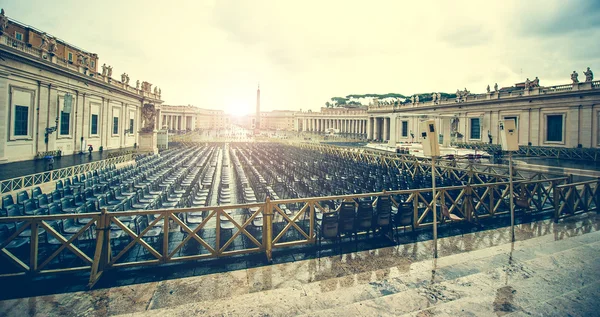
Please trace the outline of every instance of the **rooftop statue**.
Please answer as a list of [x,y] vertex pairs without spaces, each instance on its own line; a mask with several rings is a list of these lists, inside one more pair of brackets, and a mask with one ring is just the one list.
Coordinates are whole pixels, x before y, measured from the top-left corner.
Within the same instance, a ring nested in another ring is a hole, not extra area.
[[106,76],[107,74],[107,67],[105,63],[102,65],[102,76]]
[[532,88],[536,88],[540,87],[539,84],[539,78],[536,76],[534,80],[531,82],[531,86]]
[[573,84],[577,83],[579,82],[578,77],[578,73],[576,71],[572,71],[574,72],[571,75],[571,79]]
[[49,43],[49,39],[46,33],[43,33],[40,35],[41,39],[41,43],[39,48],[42,50],[46,51],[48,47]]
[[107,76],[110,77],[112,76],[112,66],[108,66],[107,69]]
[[586,77],[586,82],[590,82],[593,81],[593,73],[590,68],[591,67],[587,67],[587,70],[583,72]]
[[498,92],[498,85],[496,82],[494,86],[494,91],[497,92]]
[[5,15],[5,13],[4,9],[1,9],[0,12],[0,35],[7,30],[8,26],[8,19]]
[[488,84],[486,89],[487,93],[490,93],[491,89],[490,90],[490,85]]
[[52,54],[56,53],[56,52],[58,49],[56,39],[52,37],[51,36],[48,40],[48,52]]
[[525,90],[529,90],[531,87],[531,82],[528,77],[525,82]]

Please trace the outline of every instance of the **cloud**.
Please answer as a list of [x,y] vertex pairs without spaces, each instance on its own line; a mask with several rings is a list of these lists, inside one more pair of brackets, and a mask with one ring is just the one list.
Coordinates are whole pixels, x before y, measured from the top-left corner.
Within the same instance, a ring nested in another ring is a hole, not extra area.
[[587,0],[583,1],[567,1],[555,2],[539,1],[527,2],[526,10],[537,9],[535,14],[522,14],[515,17],[516,32],[522,36],[528,37],[543,36],[554,37],[576,32],[583,32],[600,28],[600,1],[594,0]]
[[492,39],[494,34],[493,31],[487,29],[483,23],[474,23],[470,24],[464,24],[456,26],[448,27],[443,28],[437,38],[453,46],[460,47],[468,47],[481,45],[485,45]]

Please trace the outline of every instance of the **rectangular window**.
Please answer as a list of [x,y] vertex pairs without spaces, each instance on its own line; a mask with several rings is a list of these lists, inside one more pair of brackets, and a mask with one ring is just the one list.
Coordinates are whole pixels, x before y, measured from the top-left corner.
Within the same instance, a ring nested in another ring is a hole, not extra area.
[[68,61],[72,62],[73,60],[73,55],[70,51],[68,54]]
[[563,142],[563,115],[548,115],[546,118],[546,135],[547,133],[546,141],[551,142]]
[[25,106],[15,105],[14,128],[14,136],[27,136],[28,134],[29,109],[29,107]]
[[93,61],[91,61],[91,68],[94,69],[95,67],[95,62]]
[[481,137],[481,131],[480,122],[480,118],[471,118],[470,121],[470,139],[480,139]]
[[408,121],[402,121],[402,137],[408,137]]
[[60,118],[60,135],[69,135],[70,133],[70,113],[66,113],[63,111],[61,111]]
[[23,41],[23,34],[15,31],[15,39],[19,41]]
[[134,128],[134,119],[130,119],[129,122],[129,134],[133,134]]
[[98,133],[98,115],[96,114],[92,114],[91,117],[91,134],[93,135],[97,135]]
[[118,135],[119,127],[119,118],[117,117],[113,117],[113,133],[114,135]]

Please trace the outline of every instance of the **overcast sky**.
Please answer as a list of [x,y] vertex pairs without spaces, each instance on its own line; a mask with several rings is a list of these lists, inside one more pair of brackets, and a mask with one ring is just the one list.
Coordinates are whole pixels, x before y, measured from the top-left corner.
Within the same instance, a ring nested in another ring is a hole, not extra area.
[[330,97],[369,93],[413,93],[454,92],[465,87],[474,93],[484,92],[487,85],[497,83],[503,88],[539,75],[541,86],[570,83],[570,72],[578,70],[580,80],[586,79],[582,72],[588,66],[600,76],[600,1],[446,1],[270,0],[158,1],[140,0],[66,1],[0,0],[0,5],[9,17],[33,26],[99,55],[100,64],[112,65],[115,79],[126,71],[133,82],[146,80],[160,87],[166,105],[190,104],[200,107],[250,113],[254,107],[256,88],[260,81],[262,109],[318,110]]

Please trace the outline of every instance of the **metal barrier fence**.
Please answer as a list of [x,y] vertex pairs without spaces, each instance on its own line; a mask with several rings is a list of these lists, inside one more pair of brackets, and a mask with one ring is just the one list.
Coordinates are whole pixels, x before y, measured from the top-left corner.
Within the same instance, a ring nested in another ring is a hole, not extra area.
[[[393,227],[425,228],[433,225],[432,218],[433,203],[438,206],[438,225],[451,225],[456,222],[476,222],[480,219],[509,213],[509,184],[505,182],[439,188],[434,199],[429,188],[337,196],[274,200],[261,203],[217,206],[197,208],[111,212],[38,216],[0,217],[0,228],[10,226],[15,229],[0,236],[0,254],[13,266],[1,265],[0,278],[18,275],[31,275],[90,270],[89,287],[93,286],[106,270],[127,267],[143,266],[264,252],[268,260],[272,259],[274,249],[316,244],[320,231],[319,216],[331,211],[325,201],[353,201],[356,205],[359,198],[369,198],[375,207],[381,196],[388,196],[398,214],[408,215],[412,219],[407,223],[393,223]],[[556,220],[584,212],[597,210],[600,180],[570,184],[567,177],[537,180],[519,180],[514,182],[514,196],[517,215],[552,212]]]
[[18,190],[22,190],[33,186],[37,186],[46,183],[80,174],[97,169],[101,169],[113,165],[133,160],[134,153],[121,156],[84,164],[76,165],[69,167],[43,172],[19,177],[0,181],[0,193],[4,194]]
[[[419,158],[409,155],[398,155],[391,153],[376,152],[372,150],[361,148],[357,148],[339,147],[330,145],[301,143],[290,143],[288,144],[324,153],[335,155],[355,161],[362,161],[368,163],[382,165],[389,167],[393,167],[408,171],[412,177],[421,174],[426,174],[431,172],[431,159]],[[436,174],[456,180],[463,181],[465,176],[459,177],[457,172],[468,172],[469,182],[476,182],[485,183],[479,175],[486,175],[493,178],[494,182],[500,182],[508,180],[509,176],[509,170],[508,166],[489,164],[485,164],[468,161],[451,159],[453,160],[436,160]],[[548,179],[564,176],[561,174],[554,174],[546,172],[539,172],[523,169],[516,167],[513,171],[515,179],[525,179],[529,180],[540,179]]]
[[[530,146],[520,145],[519,150],[514,153],[515,156],[537,157],[558,158],[582,160],[600,161],[600,149],[592,148],[576,148],[554,147]],[[491,153],[502,151],[499,144],[454,142],[452,142],[452,145],[460,148],[475,149],[481,150]]]

